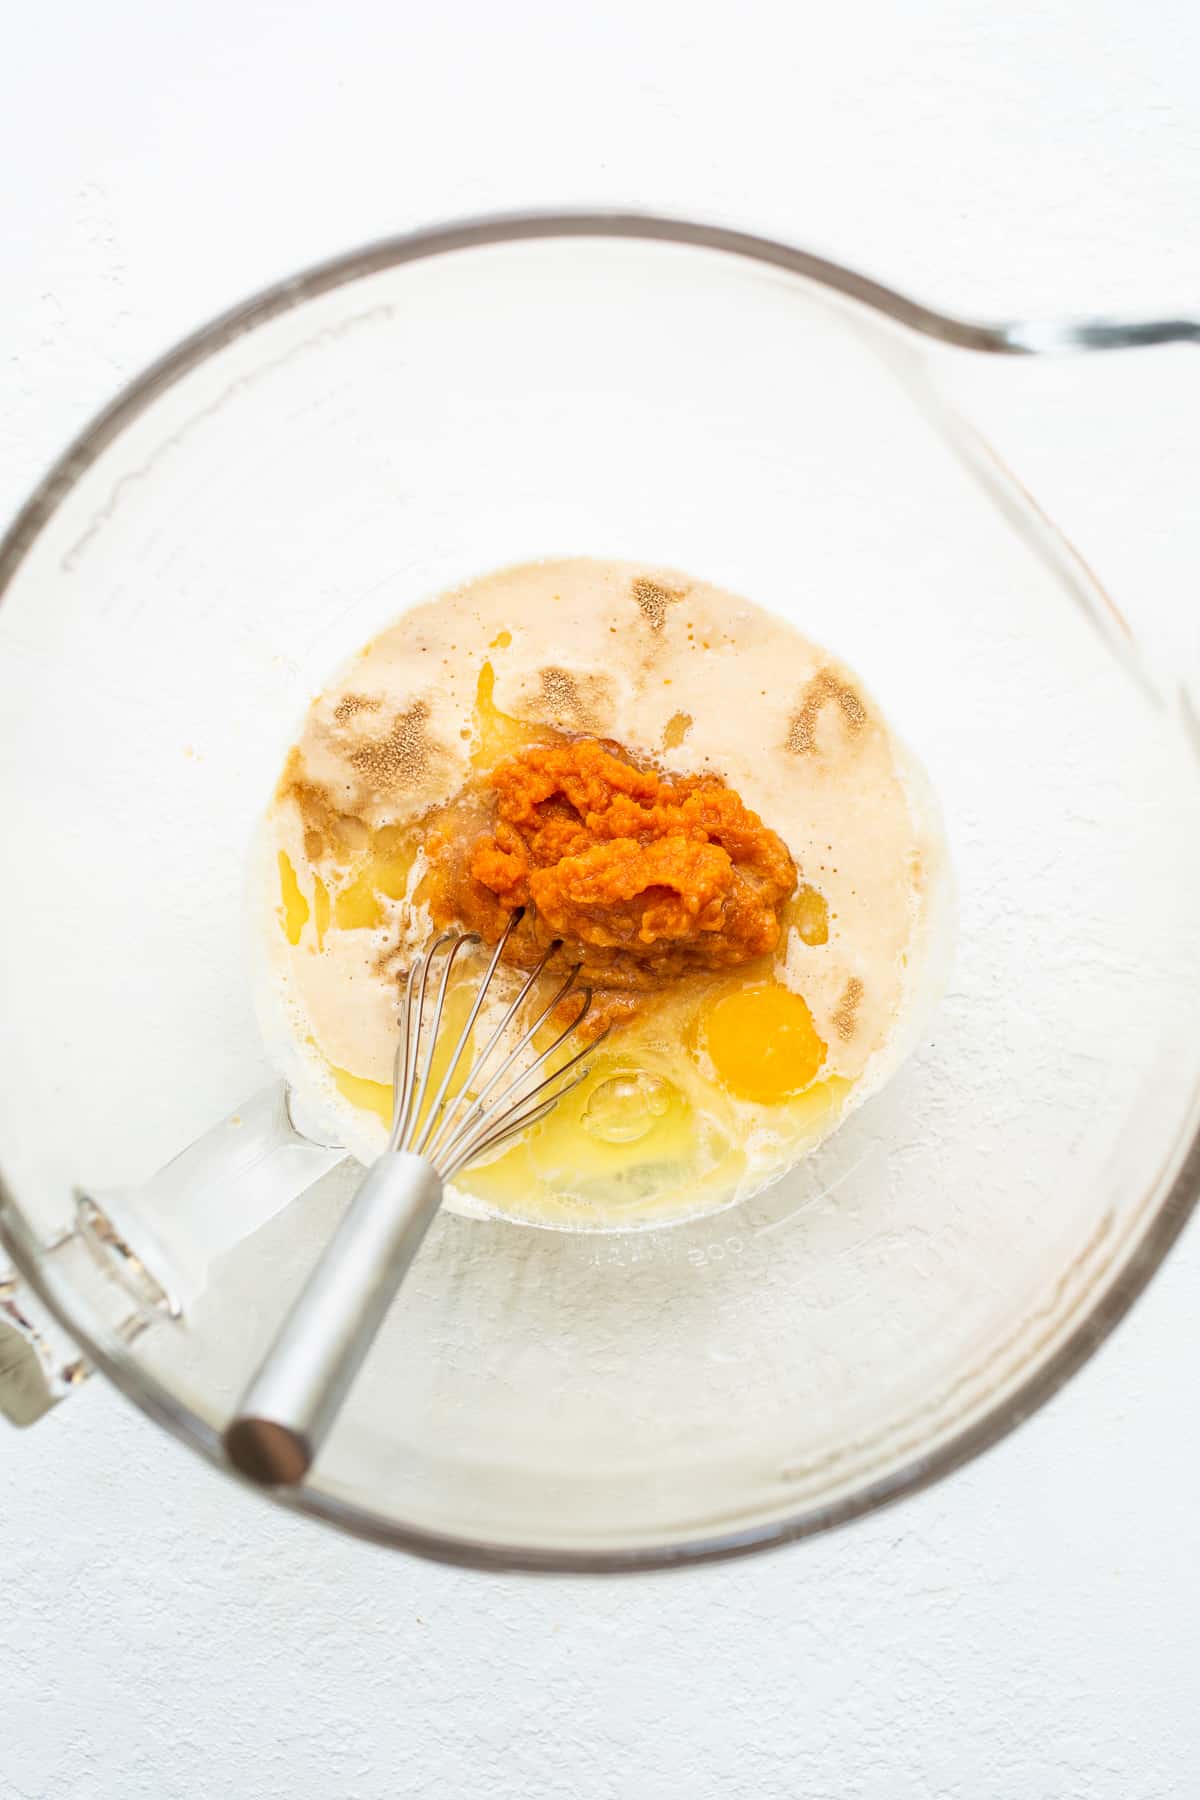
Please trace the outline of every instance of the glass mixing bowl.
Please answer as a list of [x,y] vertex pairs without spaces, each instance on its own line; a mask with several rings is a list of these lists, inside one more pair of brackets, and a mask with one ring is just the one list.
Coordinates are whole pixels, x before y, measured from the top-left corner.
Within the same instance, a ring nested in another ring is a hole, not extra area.
[[1200,850],[1196,745],[1183,692],[1155,684],[1105,594],[944,396],[946,370],[973,351],[1055,348],[1056,336],[945,321],[789,248],[673,222],[574,217],[492,221],[387,243],[284,283],[190,339],[129,389],[51,472],[0,548],[0,746],[8,860],[0,907],[6,1033],[0,1094],[1,1228],[22,1278],[0,1289],[7,1324],[49,1360],[63,1328],[84,1355],[56,1352],[60,1388],[92,1361],[171,1431],[215,1462],[234,1400],[326,1241],[358,1171],[293,1128],[254,1026],[242,895],[247,848],[305,704],[340,661],[407,606],[471,575],[538,556],[588,554],[677,566],[775,609],[854,666],[928,769],[944,806],[960,890],[959,938],[949,989],[925,1041],[902,1073],[811,1158],[739,1209],[653,1232],[576,1234],[442,1216],[307,1486],[280,1501],[391,1544],[475,1565],[601,1570],[704,1558],[775,1543],[838,1523],[938,1477],[992,1441],[1053,1391],[1103,1337],[1162,1257],[1196,1198],[1200,1037],[1196,1023]]

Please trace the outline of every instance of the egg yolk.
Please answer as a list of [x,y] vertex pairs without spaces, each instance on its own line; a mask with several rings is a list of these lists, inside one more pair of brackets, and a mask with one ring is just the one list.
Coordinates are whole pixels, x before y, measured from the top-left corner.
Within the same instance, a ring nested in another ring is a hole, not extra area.
[[818,1034],[805,999],[777,982],[764,982],[736,989],[717,998],[706,1010],[701,1022],[701,1041],[720,1083],[735,1097],[758,1104],[777,1104],[798,1094],[815,1080],[825,1059],[826,1046]]

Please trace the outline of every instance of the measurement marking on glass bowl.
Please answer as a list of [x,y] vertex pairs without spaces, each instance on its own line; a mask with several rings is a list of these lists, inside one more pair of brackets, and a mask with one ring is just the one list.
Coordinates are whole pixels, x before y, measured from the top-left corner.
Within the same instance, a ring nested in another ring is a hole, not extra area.
[[816,1203],[830,1195],[856,1172],[868,1158],[877,1150],[878,1146],[874,1143],[869,1145],[849,1168],[845,1170],[815,1195],[807,1196],[794,1208],[782,1218],[756,1228],[756,1235],[760,1237],[779,1229],[790,1222],[803,1207]]

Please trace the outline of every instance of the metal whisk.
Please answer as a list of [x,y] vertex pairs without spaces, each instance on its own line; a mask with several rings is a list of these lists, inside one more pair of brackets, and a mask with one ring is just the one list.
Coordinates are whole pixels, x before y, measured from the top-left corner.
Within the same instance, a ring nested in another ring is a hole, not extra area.
[[[401,1008],[400,1037],[395,1060],[393,1122],[387,1148],[370,1168],[345,1216],[245,1392],[223,1439],[230,1459],[242,1472],[267,1485],[296,1483],[305,1476],[338,1412],[377,1331],[440,1206],[444,1185],[471,1163],[546,1116],[589,1072],[583,1060],[601,1039],[579,1048],[557,1067],[552,1061],[581,1025],[592,1003],[591,988],[576,989],[579,967],[572,967],[552,997],[506,1049],[516,1021],[559,945],[553,943],[536,964],[457,1087],[455,1079],[509,938],[523,914],[513,913],[492,956],[436,1090],[429,1096],[450,979],[459,953],[482,940],[475,934],[444,933],[414,959],[408,973]],[[573,1020],[540,1053],[533,1050],[535,1036],[573,992],[582,1002]]]

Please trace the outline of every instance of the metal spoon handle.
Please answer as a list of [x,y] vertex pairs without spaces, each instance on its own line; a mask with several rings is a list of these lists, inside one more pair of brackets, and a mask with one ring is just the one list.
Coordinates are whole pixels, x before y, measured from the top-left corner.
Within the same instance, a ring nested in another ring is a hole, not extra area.
[[225,1449],[237,1469],[265,1486],[299,1482],[311,1466],[397,1291],[442,1201],[442,1182],[430,1162],[409,1152],[387,1152],[373,1164],[326,1250],[241,1399],[224,1437]]

